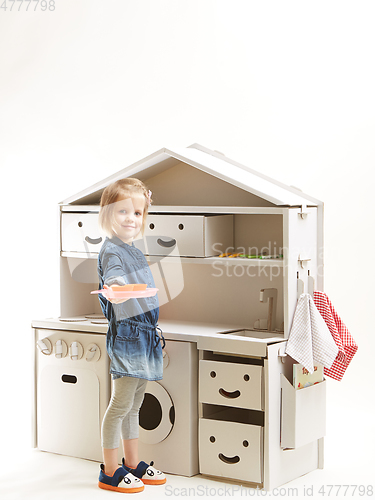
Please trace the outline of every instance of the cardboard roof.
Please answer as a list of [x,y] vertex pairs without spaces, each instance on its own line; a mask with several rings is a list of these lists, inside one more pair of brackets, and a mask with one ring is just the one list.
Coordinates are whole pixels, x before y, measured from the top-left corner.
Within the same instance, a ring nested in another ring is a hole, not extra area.
[[81,204],[88,205],[97,203],[104,188],[116,180],[126,177],[136,177],[143,180],[165,172],[175,166],[177,162],[181,162],[192,167],[265,200],[277,206],[313,206],[322,205],[322,202],[305,194],[298,189],[284,184],[228,158],[219,152],[210,150],[198,144],[194,144],[186,148],[163,148],[91,186],[61,202],[62,205],[73,204]]

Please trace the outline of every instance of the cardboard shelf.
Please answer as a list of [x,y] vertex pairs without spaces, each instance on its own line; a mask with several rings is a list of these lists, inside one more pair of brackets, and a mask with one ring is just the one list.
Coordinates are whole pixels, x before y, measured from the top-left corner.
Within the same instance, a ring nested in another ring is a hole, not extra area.
[[[224,214],[282,214],[285,209],[280,207],[247,207],[225,206],[190,206],[152,205],[149,210],[149,214],[157,214],[161,213],[166,214],[215,214],[219,213]],[[100,209],[100,205],[96,204],[92,205],[64,204],[59,206],[62,212],[91,213],[99,213]]]
[[[258,267],[265,267],[270,266],[280,268],[284,267],[284,259],[261,259],[233,258],[225,257],[221,258],[217,257],[179,257],[157,256],[145,256],[148,262],[158,262],[163,259],[163,263],[201,264],[222,264],[226,266],[231,266],[240,265]],[[75,252],[61,251],[60,253],[61,257],[69,257],[94,259],[98,259],[98,252],[92,252],[88,253],[82,252]]]
[[149,210],[149,214],[160,213],[187,214],[219,214],[217,213],[226,214],[283,214],[285,208],[275,207],[248,207],[226,206],[164,206],[160,205],[158,206],[151,206]]

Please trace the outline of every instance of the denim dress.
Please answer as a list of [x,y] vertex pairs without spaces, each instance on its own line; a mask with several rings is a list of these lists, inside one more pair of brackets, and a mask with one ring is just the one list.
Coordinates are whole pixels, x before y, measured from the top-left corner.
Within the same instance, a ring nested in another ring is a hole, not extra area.
[[[110,366],[110,372],[113,379],[128,376],[154,381],[163,379],[163,363],[162,348],[165,344],[164,338],[157,324],[159,313],[159,304],[157,296],[145,298],[132,298],[120,304],[113,304],[99,293],[99,299],[102,310],[109,322],[109,326],[107,334],[107,351],[111,361]],[[114,284],[121,285],[133,283],[146,283],[148,287],[155,287],[153,277],[143,253],[132,244],[130,245],[117,238],[113,237],[104,241],[98,257],[98,263],[99,289],[103,288],[103,284],[110,286]]]

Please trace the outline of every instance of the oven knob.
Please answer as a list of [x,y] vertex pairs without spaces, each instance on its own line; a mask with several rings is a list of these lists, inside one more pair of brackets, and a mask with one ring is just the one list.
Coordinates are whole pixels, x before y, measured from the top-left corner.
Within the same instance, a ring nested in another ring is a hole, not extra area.
[[70,350],[69,348],[70,354],[70,358],[74,361],[81,359],[83,355],[83,348],[81,344],[79,342],[75,341],[70,345]]
[[58,360],[67,356],[68,348],[66,343],[62,340],[57,340],[55,346],[55,356]]
[[101,355],[101,352],[99,346],[95,344],[89,344],[87,348],[86,359],[86,361],[90,362],[94,362],[98,361]]
[[52,346],[51,341],[47,338],[45,338],[37,341],[37,345],[40,350],[42,354],[46,355],[50,355],[52,352]]

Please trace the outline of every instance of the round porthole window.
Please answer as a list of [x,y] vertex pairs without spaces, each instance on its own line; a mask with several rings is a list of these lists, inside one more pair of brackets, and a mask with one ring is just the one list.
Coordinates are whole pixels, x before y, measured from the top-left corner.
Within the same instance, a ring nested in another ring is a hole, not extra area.
[[148,382],[143,402],[139,414],[139,438],[141,442],[148,444],[156,444],[164,440],[170,433],[174,424],[175,415],[174,406],[171,398],[167,391],[157,382]]
[[142,406],[142,419],[140,415],[140,425],[146,430],[151,431],[156,429],[160,425],[162,417],[162,408],[159,401],[154,395],[149,393],[145,393],[145,394]]

